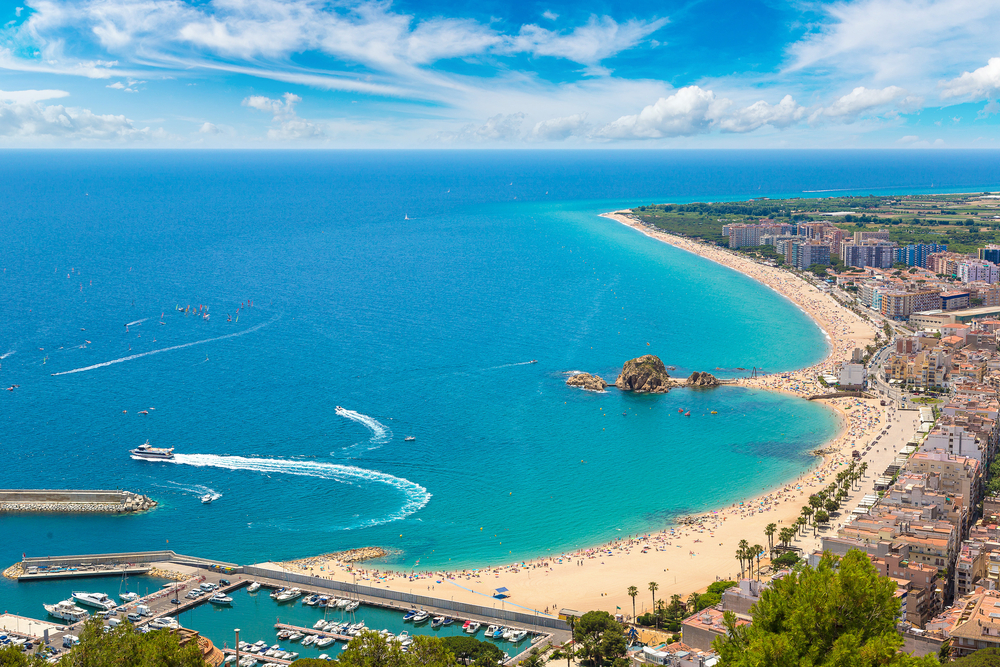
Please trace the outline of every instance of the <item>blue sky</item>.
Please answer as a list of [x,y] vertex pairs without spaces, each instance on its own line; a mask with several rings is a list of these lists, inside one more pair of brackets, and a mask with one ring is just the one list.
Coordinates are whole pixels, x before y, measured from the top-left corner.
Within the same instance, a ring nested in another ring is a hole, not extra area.
[[999,147],[1000,131],[1000,2],[989,0],[861,0],[841,2],[786,2],[775,0],[708,0],[618,3],[590,0],[570,2],[429,1],[197,0],[0,0],[0,146],[274,147],[735,148]]

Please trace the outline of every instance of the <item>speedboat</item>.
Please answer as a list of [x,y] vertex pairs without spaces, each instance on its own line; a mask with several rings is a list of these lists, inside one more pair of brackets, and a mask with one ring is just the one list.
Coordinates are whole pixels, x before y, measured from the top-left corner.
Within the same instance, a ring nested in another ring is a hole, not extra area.
[[462,627],[463,627],[463,631],[467,631],[472,622],[471,619],[470,620],[466,620]]
[[316,642],[320,638],[316,635],[307,635],[302,641],[302,646],[310,646]]
[[136,601],[140,598],[139,593],[133,592],[125,591],[127,592],[120,593],[119,596],[122,601],[127,603]]
[[288,641],[292,642],[296,642],[302,640],[304,636],[302,633],[294,632],[288,637]]
[[247,589],[248,594],[249,593],[254,593],[261,588],[261,584],[258,582],[254,582],[250,584],[250,585]]
[[415,441],[415,436],[408,436],[404,438],[404,441],[408,441],[407,442],[411,441]]
[[302,596],[303,592],[297,588],[292,588],[279,594],[276,598],[277,602],[283,602],[290,601]]
[[443,622],[442,621],[442,626],[446,626],[450,625],[454,623],[454,619],[450,618],[452,617],[445,616]]
[[277,634],[278,639],[282,641],[288,640],[291,635],[291,631],[286,629],[281,629]]
[[326,620],[322,619],[320,619],[313,625],[313,629],[320,630],[323,628],[328,624]]
[[510,641],[514,643],[518,643],[525,639],[527,635],[526,631],[521,629],[517,629],[519,630],[514,631],[510,639]]
[[299,657],[299,653],[295,652],[288,652],[284,658],[285,659],[289,661],[293,662]]
[[419,624],[427,621],[430,619],[430,615],[427,611],[420,610],[412,619],[414,624]]
[[501,635],[502,639],[509,641],[515,631],[515,629],[511,627],[507,627],[509,628],[505,628],[503,634]]
[[346,612],[351,612],[356,610],[360,607],[360,602],[355,600],[356,601],[352,601],[344,608]]
[[322,649],[331,646],[336,640],[332,637],[327,636],[317,640],[315,643],[315,647]]
[[208,601],[213,604],[220,605],[231,605],[233,601],[233,598],[224,594],[220,592],[210,597]]
[[73,600],[84,605],[105,610],[111,610],[116,608],[117,604],[104,593],[73,592],[72,595]]
[[57,603],[53,605],[45,604],[43,606],[50,616],[75,623],[84,619],[89,615],[87,611],[75,605],[73,599],[69,599]]
[[485,632],[485,637],[489,638],[493,638],[495,634],[499,628],[499,626],[490,624]]
[[139,446],[135,449],[129,450],[131,455],[135,458],[150,460],[172,460],[174,457],[173,448],[156,448],[151,446],[148,439],[144,444]]
[[200,497],[200,499],[203,504],[207,504],[211,503],[214,499],[214,498],[213,494],[207,493]]
[[277,599],[279,595],[280,595],[285,592],[286,588],[279,588],[277,589],[276,589],[270,593],[270,597],[272,597],[272,599]]
[[529,361],[530,364],[534,364],[539,362],[538,361],[534,359],[533,359]]
[[465,627],[465,632],[469,634],[476,634],[481,626],[480,622],[472,621]]
[[435,629],[439,628],[443,625],[444,621],[444,616],[438,616],[433,618],[431,623],[431,627]]
[[406,621],[410,621],[420,612],[416,609],[411,609],[404,615],[403,620]]

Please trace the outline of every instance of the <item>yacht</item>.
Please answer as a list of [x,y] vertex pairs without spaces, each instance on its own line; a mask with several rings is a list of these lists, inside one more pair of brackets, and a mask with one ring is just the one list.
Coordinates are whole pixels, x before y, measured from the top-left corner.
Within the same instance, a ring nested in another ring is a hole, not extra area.
[[513,632],[510,641],[514,643],[518,643],[525,639],[527,635],[526,631],[522,629],[518,629]]
[[157,448],[150,446],[148,439],[144,444],[139,446],[135,449],[129,450],[131,455],[136,458],[151,460],[172,460],[174,457],[173,448]]
[[327,636],[317,640],[315,643],[315,646],[322,649],[328,647],[334,643],[335,639],[332,637]]
[[208,601],[213,604],[220,605],[231,605],[233,601],[233,598],[224,594],[225,593],[218,592],[211,596]]
[[120,593],[119,596],[122,601],[126,603],[133,602],[140,598],[139,593],[126,591],[127,592]]
[[427,611],[419,610],[412,618],[413,624],[419,624],[425,622],[430,619],[430,615]]
[[290,601],[302,596],[303,592],[298,588],[293,588],[290,589],[279,594],[276,598],[277,602],[283,602]]
[[480,622],[472,621],[465,627],[465,632],[469,634],[476,634],[481,626]]
[[493,638],[495,634],[499,628],[499,626],[490,624],[487,628],[485,632],[485,638]]
[[360,601],[350,601],[344,609],[346,612],[350,612],[354,611],[358,609],[360,605]]
[[261,588],[261,584],[258,582],[255,582],[251,583],[247,590],[248,593],[254,593]]
[[312,627],[316,630],[322,630],[327,625],[327,621],[323,619],[319,619]]
[[87,611],[75,605],[73,599],[65,600],[53,605],[45,604],[43,606],[50,616],[74,623],[84,619],[89,615]]
[[413,620],[413,618],[420,612],[416,609],[411,609],[407,611],[403,618],[404,621],[408,621]]
[[104,593],[73,592],[72,597],[74,601],[84,605],[105,610],[111,610],[116,608],[117,604]]

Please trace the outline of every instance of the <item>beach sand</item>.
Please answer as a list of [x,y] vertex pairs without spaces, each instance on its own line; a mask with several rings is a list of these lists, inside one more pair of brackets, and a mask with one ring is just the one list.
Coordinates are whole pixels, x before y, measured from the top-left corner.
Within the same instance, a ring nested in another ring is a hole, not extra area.
[[[913,413],[898,413],[874,400],[843,398],[823,401],[841,415],[842,427],[836,439],[824,447],[816,467],[795,480],[734,505],[698,516],[697,523],[663,528],[660,532],[631,536],[600,546],[563,555],[474,570],[401,573],[382,570],[375,564],[368,565],[318,558],[269,566],[371,586],[490,606],[555,614],[561,607],[584,611],[598,609],[632,615],[633,599],[627,595],[628,586],[636,586],[635,613],[642,614],[653,606],[648,582],[657,582],[656,599],[702,591],[717,579],[738,579],[739,567],[735,554],[740,541],[769,546],[763,529],[772,521],[780,528],[793,524],[809,495],[832,483],[838,471],[849,463],[852,450],[861,450],[883,432],[882,438],[864,460],[869,463],[869,480],[884,468],[915,430]],[[830,339],[829,355],[820,363],[797,371],[738,381],[739,385],[803,396],[825,393],[814,377],[821,371],[833,371],[837,362],[850,359],[853,349],[871,344],[876,337],[871,325],[818,289],[786,271],[757,263],[727,250],[650,230],[616,211],[605,216],[656,239],[697,254],[744,273],[788,298],[816,321]],[[872,485],[863,481],[853,492],[827,530],[831,534]],[[792,543],[807,553],[819,547],[821,532],[815,538],[811,528]],[[504,601],[491,597],[498,587],[508,587],[511,597]]]

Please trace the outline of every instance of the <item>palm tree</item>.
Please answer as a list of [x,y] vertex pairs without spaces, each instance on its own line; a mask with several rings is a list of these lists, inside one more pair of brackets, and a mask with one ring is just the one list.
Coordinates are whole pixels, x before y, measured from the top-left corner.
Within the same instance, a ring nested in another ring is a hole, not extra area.
[[779,541],[787,548],[794,537],[795,530],[789,527],[785,527],[780,530],[779,535]]
[[656,582],[649,582],[648,586],[648,590],[652,593],[653,609],[655,615],[655,608],[656,604],[655,593],[659,587]]
[[528,657],[518,664],[522,667],[542,667],[547,663],[541,655],[537,647],[536,648],[532,648]]
[[825,510],[821,510],[816,513],[815,517],[814,530],[814,537],[815,535],[816,523],[820,523],[827,524],[830,519],[829,515]]
[[808,502],[809,506],[813,508],[813,509],[817,509],[822,506],[822,499],[816,494],[814,494],[809,497]]
[[698,611],[698,597],[699,597],[697,593],[691,593],[688,599],[687,604],[690,608],[691,613],[694,613]]
[[741,579],[743,572],[743,563],[744,559],[749,560],[749,544],[747,540],[744,539],[739,542],[738,546],[737,557],[739,559],[741,568]]
[[831,513],[836,512],[839,508],[839,504],[836,500],[832,499],[828,499],[824,505],[824,509],[828,512],[826,513]]
[[632,598],[633,604],[633,613],[632,617],[634,621],[636,617],[635,608],[635,599],[638,594],[638,588],[635,586],[629,586],[627,590],[627,594]]
[[798,531],[801,531],[803,526],[806,525],[807,521],[804,516],[801,516],[796,519],[795,523],[798,529]]
[[801,511],[801,516],[808,522],[809,517],[814,514],[814,509],[810,506],[804,506]]
[[769,553],[773,554],[774,542],[774,536],[777,531],[777,527],[775,523],[770,523],[765,527],[765,531],[764,531],[769,543]]
[[755,544],[751,549],[751,555],[755,557],[757,562],[757,577],[759,581],[760,575],[760,559],[764,549],[763,545]]

